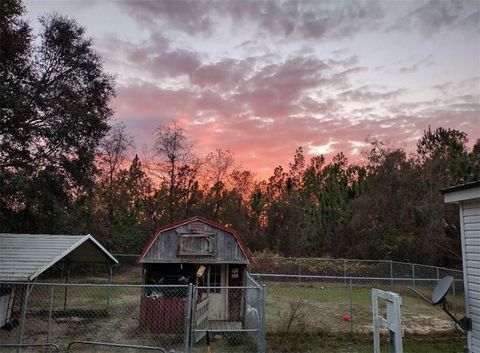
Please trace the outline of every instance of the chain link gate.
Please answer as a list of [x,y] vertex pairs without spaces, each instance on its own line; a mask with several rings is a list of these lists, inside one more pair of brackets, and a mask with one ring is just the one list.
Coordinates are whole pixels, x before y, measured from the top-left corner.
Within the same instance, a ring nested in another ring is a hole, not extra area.
[[[191,286],[191,298],[187,301],[192,305],[188,311],[190,316],[186,318],[186,326],[190,327],[186,333],[185,342],[189,342],[184,353],[195,353],[204,352],[205,346],[217,352],[265,353],[265,287],[260,285],[248,274],[246,286],[240,287],[205,287]],[[222,311],[214,301],[212,294],[220,294],[221,300],[227,301],[226,310]]]

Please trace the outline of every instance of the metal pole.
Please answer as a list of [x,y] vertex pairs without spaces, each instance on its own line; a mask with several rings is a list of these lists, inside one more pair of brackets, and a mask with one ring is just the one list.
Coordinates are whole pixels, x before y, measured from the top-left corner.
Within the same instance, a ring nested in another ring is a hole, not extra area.
[[[110,285],[107,290],[107,311],[109,310],[111,298],[111,293],[112,289]],[[109,263],[108,265],[108,284],[111,285],[112,283],[112,267]]]
[[373,324],[374,346],[374,353],[380,353],[380,341],[379,333],[378,312],[378,306],[377,291],[376,289],[372,289],[372,304]]
[[26,285],[26,287],[23,295],[21,316],[20,327],[18,334],[17,341],[19,345],[18,349],[17,347],[17,352],[20,353],[21,351],[21,347],[23,339],[26,315],[28,300],[29,295],[30,291],[30,285]]
[[350,332],[352,336],[353,334],[353,300],[352,295],[353,297],[352,284],[352,278],[350,278],[349,285],[349,292],[350,310]]
[[49,343],[50,342],[51,332],[52,317],[53,305],[54,291],[54,287],[52,286],[50,286],[50,293],[49,312],[48,318],[47,333],[47,343]]
[[345,259],[343,260],[344,264],[344,284],[346,288],[347,285],[347,260]]
[[415,288],[415,266],[416,265],[412,264],[412,276],[413,288]]
[[301,264],[299,259],[297,260],[298,262],[298,285],[300,285],[301,271]]
[[437,268],[436,271],[437,280],[441,279],[440,278],[439,272],[439,268]]
[[[454,278],[452,285],[452,289],[453,297],[456,298],[456,291],[455,284],[455,280]],[[456,318],[456,308],[455,301],[453,301],[452,308],[453,314]],[[454,329],[456,328],[456,324],[454,322]]]
[[393,288],[393,262],[394,261],[390,260],[390,271],[391,285]]
[[67,271],[66,282],[64,294],[64,306],[63,311],[65,312],[67,308],[68,289],[68,285],[70,278],[70,265],[71,264],[67,263]]
[[265,316],[266,294],[266,285],[264,284],[261,288],[261,306],[260,310],[261,314],[259,318],[259,341],[260,339],[259,346],[259,353],[264,353],[266,352],[265,339]]
[[190,282],[188,289],[186,304],[186,311],[184,327],[184,351],[185,353],[189,353],[190,351],[191,327],[191,319],[192,307],[193,299],[192,301],[193,293],[193,286]]

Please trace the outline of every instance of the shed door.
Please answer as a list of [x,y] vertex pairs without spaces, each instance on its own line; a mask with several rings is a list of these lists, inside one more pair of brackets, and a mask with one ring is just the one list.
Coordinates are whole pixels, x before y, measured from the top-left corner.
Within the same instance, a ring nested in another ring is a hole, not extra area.
[[210,291],[209,295],[210,299],[209,310],[209,320],[226,320],[227,313],[226,311],[227,303],[226,288],[221,288],[226,286],[227,265],[211,265],[209,269],[209,281]]

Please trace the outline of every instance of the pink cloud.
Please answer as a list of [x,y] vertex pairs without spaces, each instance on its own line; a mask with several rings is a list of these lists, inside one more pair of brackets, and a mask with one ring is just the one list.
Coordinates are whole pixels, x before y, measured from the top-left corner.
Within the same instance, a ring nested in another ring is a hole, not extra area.
[[[351,83],[351,76],[364,69],[355,66],[345,67],[344,60],[325,62],[313,57],[294,57],[268,65],[255,58],[241,60],[227,59],[208,64],[195,61],[183,63],[179,62],[179,68],[165,73],[174,76],[182,72],[191,84],[175,88],[167,88],[153,83],[143,82],[119,87],[115,107],[117,117],[122,120],[137,138],[137,148],[145,144],[152,145],[152,134],[156,126],[179,118],[198,155],[203,156],[217,148],[228,149],[234,152],[236,158],[243,166],[256,172],[260,178],[267,178],[277,165],[287,165],[297,146],[303,146],[305,151],[315,151],[315,147],[328,145],[332,151],[326,155],[327,161],[339,152],[344,152],[351,160],[360,161],[361,142],[369,136],[389,140],[414,152],[416,139],[430,126],[454,127],[467,132],[473,141],[480,136],[478,95],[472,94],[437,96],[436,101],[400,102],[397,98],[404,90],[389,90],[367,86],[355,89]],[[348,106],[350,100],[368,104],[352,110]],[[170,64],[156,62],[148,58],[146,62],[152,63],[154,70]],[[369,107],[372,103],[383,107],[383,113]],[[328,99],[322,92],[329,92]]]

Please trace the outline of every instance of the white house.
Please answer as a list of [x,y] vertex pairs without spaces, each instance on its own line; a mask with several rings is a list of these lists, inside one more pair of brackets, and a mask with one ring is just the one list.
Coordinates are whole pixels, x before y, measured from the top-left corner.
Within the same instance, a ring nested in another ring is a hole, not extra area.
[[445,203],[458,203],[460,212],[460,222],[464,280],[466,312],[466,316],[472,320],[472,330],[468,332],[468,352],[473,353],[480,353],[480,181],[476,181],[443,190]]

